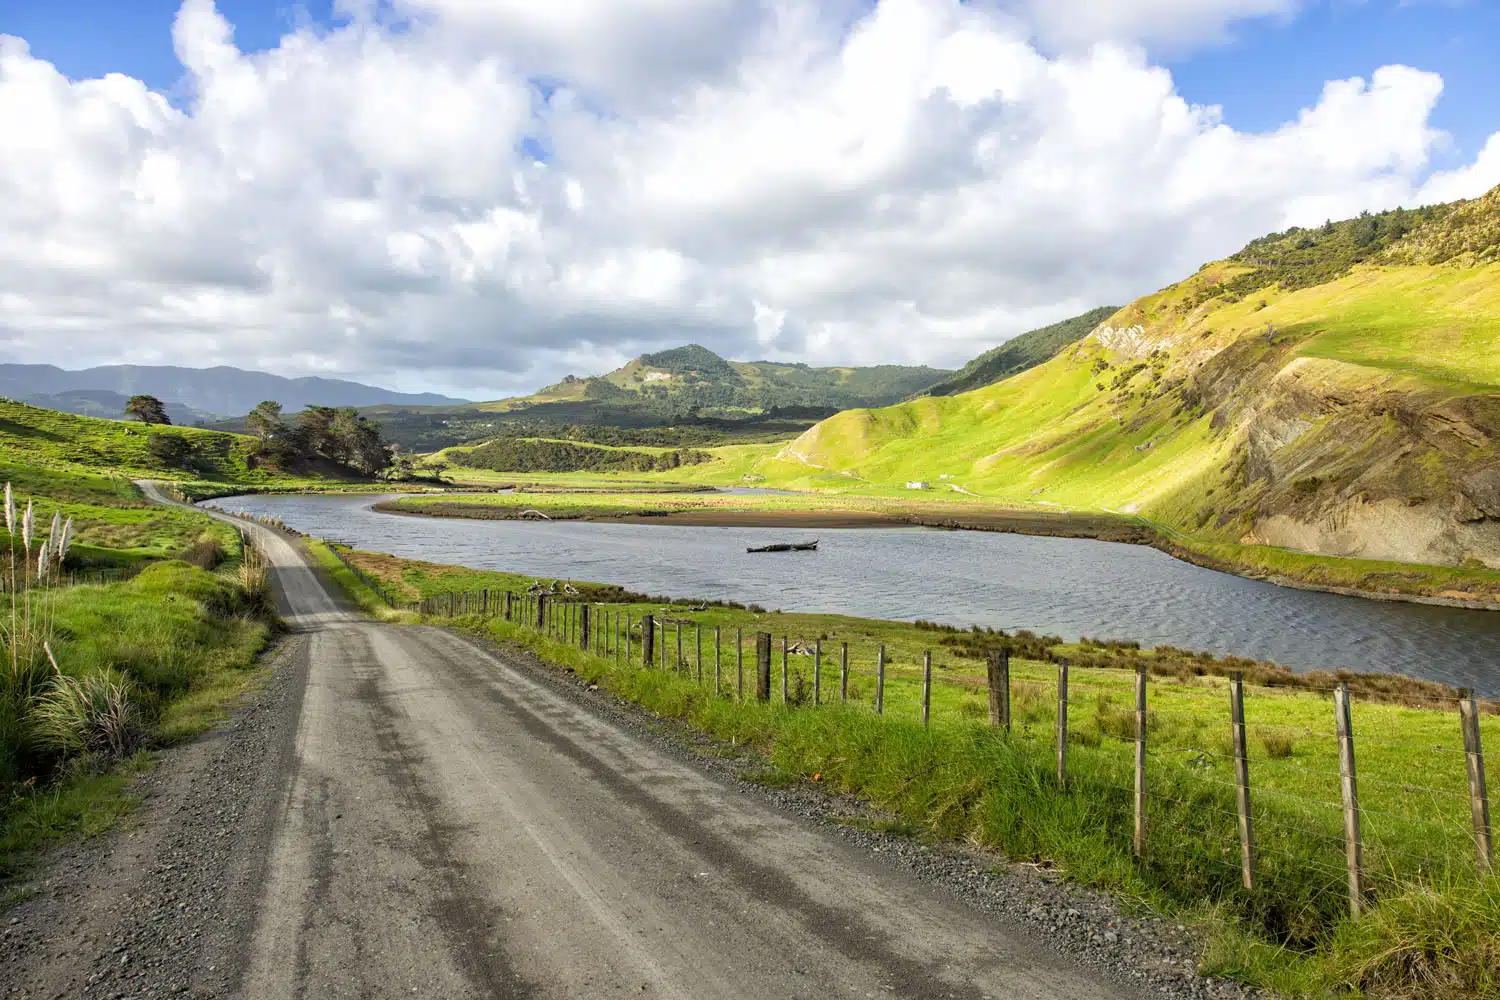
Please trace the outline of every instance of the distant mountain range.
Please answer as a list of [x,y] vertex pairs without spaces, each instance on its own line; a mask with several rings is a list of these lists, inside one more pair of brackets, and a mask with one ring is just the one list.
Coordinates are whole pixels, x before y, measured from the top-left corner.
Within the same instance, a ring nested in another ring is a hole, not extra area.
[[404,393],[344,380],[310,377],[291,378],[225,366],[203,369],[169,366],[112,365],[73,371],[49,365],[0,364],[0,395],[52,409],[95,416],[119,417],[128,396],[145,393],[161,399],[174,423],[211,422],[245,414],[263,400],[278,400],[287,412],[296,412],[310,405],[367,407],[388,404],[411,406],[463,405],[465,400],[429,393]]

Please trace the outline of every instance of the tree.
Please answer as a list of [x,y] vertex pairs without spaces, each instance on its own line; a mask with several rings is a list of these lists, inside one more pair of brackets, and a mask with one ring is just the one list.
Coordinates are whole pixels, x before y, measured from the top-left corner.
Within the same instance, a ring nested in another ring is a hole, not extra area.
[[132,416],[144,423],[151,424],[170,425],[171,421],[167,415],[164,406],[160,400],[150,395],[134,395],[128,401],[124,411],[127,416]]
[[260,403],[247,415],[246,422],[247,429],[263,441],[268,441],[282,436],[287,429],[282,417],[282,407],[279,402],[267,400]]
[[317,453],[330,454],[330,431],[337,412],[334,408],[319,406],[309,406],[297,414],[296,421],[300,448],[307,454]]

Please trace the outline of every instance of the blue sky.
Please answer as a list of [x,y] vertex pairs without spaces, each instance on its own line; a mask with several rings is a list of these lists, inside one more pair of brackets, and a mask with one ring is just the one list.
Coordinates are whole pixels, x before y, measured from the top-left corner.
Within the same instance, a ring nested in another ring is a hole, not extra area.
[[1433,125],[1452,134],[1455,147],[1440,156],[1435,166],[1446,166],[1445,160],[1468,160],[1500,126],[1500,70],[1500,4],[1487,0],[1320,0],[1288,24],[1272,19],[1236,25],[1232,43],[1200,51],[1181,61],[1167,60],[1180,92],[1193,102],[1222,104],[1228,123],[1241,130],[1271,129],[1314,101],[1325,80],[1368,76],[1375,67],[1397,63],[1439,73],[1445,81],[1444,94],[1432,117]]
[[[1367,75],[1378,66],[1400,63],[1439,73],[1445,81],[1444,95],[1431,122],[1453,136],[1453,147],[1437,154],[1435,169],[1470,158],[1500,124],[1500,54],[1500,4],[1489,0],[1311,0],[1294,19],[1267,18],[1235,24],[1227,43],[1202,47],[1181,57],[1160,60],[1171,70],[1182,95],[1195,103],[1222,104],[1227,122],[1240,131],[1257,131],[1276,127],[1316,101],[1325,80]],[[135,76],[156,89],[167,90],[181,77],[169,31],[180,0],[0,0],[0,32],[25,38],[35,53],[75,79],[115,71]],[[274,46],[283,33],[305,18],[325,23],[332,17],[332,0],[218,0],[217,7],[235,27],[237,45],[247,52]]]

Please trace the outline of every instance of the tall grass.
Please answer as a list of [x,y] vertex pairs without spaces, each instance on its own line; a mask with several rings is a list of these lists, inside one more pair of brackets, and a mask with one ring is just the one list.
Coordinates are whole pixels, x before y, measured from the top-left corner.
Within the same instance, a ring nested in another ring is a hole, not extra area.
[[[44,539],[37,530],[34,503],[20,510],[8,483],[5,504],[8,550],[3,556],[9,600],[0,628],[0,804],[7,818],[61,778],[104,772],[146,746],[170,706],[224,667],[246,667],[264,642],[276,609],[263,563],[249,546],[239,564],[214,573],[182,561],[155,562],[127,582],[62,586],[73,533],[72,522],[55,515]],[[204,535],[194,551],[200,563],[220,566],[228,556],[217,537]],[[175,729],[191,728],[174,719]]]

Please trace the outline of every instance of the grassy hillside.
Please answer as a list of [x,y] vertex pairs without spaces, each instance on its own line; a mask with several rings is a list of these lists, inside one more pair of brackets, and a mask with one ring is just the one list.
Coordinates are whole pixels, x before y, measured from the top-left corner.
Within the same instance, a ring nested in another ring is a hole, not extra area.
[[[74,553],[78,565],[130,564],[180,553],[205,531],[231,543],[235,533],[203,516],[156,506],[142,498],[130,480],[144,478],[182,482],[191,491],[216,494],[235,488],[324,484],[330,480],[320,477],[297,478],[250,467],[251,440],[242,436],[192,428],[152,427],[132,422],[84,417],[0,399],[0,483],[10,482],[19,497],[36,496],[40,514],[49,520],[55,510],[75,519],[77,544]],[[152,441],[172,437],[187,442],[187,459],[165,462],[153,454]]]
[[912,479],[941,480],[990,498],[1140,514],[1207,543],[1277,546],[1335,555],[1427,563],[1500,567],[1500,259],[1499,188],[1482,199],[1425,212],[1362,218],[1315,230],[1276,234],[1114,314],[1089,335],[1044,364],[973,392],[841,413],[815,426],[776,456],[818,472],[889,487]]
[[1086,336],[1099,324],[1117,311],[1118,306],[1105,306],[1054,324],[1021,334],[972,360],[952,376],[927,388],[922,394],[934,396],[954,395],[980,388],[1045,362],[1065,348]]

